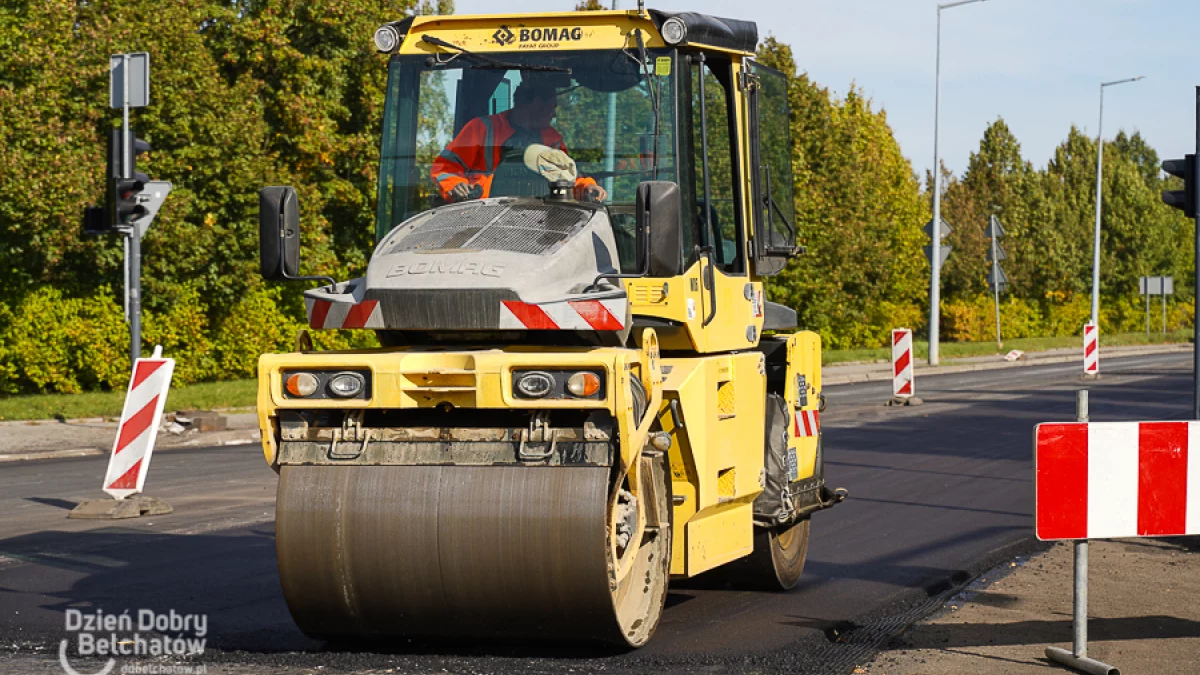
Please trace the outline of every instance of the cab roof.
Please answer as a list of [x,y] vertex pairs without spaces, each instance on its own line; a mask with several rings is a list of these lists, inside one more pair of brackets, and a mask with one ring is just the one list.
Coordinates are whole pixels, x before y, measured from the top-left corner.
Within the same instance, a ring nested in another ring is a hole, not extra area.
[[431,23],[447,27],[460,23],[476,24],[484,22],[532,20],[541,23],[579,22],[581,18],[593,24],[599,19],[649,19],[658,30],[669,19],[675,18],[686,24],[687,32],[684,45],[705,46],[753,55],[758,41],[757,25],[753,22],[717,17],[695,12],[670,12],[651,9],[642,14],[637,10],[603,10],[583,12],[574,11],[514,14],[430,15],[410,17],[395,24],[405,32],[416,26],[428,28]]

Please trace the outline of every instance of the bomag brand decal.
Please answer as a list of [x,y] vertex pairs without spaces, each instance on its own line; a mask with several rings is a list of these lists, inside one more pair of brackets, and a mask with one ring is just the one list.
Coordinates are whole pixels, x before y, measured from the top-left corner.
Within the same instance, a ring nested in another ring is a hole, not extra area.
[[516,42],[520,48],[532,43],[541,46],[552,46],[564,42],[571,42],[583,40],[584,35],[583,28],[578,26],[573,27],[567,26],[560,27],[538,28],[519,27],[515,29],[503,24],[492,36],[495,42],[503,46],[507,46]]
[[469,261],[452,263],[442,262],[423,262],[412,264],[399,264],[392,268],[387,275],[388,278],[405,275],[442,274],[475,275],[480,276],[499,277],[505,269],[505,265],[499,264],[485,264]]

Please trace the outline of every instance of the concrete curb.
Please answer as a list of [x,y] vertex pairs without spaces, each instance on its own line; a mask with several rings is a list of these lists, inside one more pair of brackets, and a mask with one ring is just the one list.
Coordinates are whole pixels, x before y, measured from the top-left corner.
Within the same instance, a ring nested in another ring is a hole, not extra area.
[[[193,449],[199,447],[215,447],[253,445],[260,443],[260,430],[256,427],[251,429],[237,429],[195,433],[181,438],[160,432],[159,439],[155,446],[155,452],[167,452],[179,449]],[[95,447],[94,440],[91,444],[79,447],[18,453],[0,453],[0,465],[9,462],[29,461],[106,455],[112,451],[110,447]],[[115,425],[111,428],[99,430],[105,433],[105,442],[110,443],[116,432]],[[55,428],[48,424],[47,429]]]
[[[1011,362],[1000,360],[988,361],[930,366],[916,366],[916,376],[948,374],[1016,368],[1063,363],[1079,362],[1082,375],[1082,354],[1069,354],[1048,354],[1040,357],[1035,354],[1027,354],[1024,360]],[[891,363],[883,362],[861,372],[839,373],[838,369],[863,368],[862,364],[847,366],[832,365],[823,368],[822,385],[836,385],[878,381],[892,381]],[[1193,346],[1189,343],[1182,344],[1111,347],[1103,351],[1102,359],[1144,355],[1192,352]]]
[[99,448],[89,447],[83,448],[58,450],[43,452],[24,453],[16,454],[0,454],[0,463],[22,461],[49,459],[56,459],[99,455],[106,454],[107,451]]

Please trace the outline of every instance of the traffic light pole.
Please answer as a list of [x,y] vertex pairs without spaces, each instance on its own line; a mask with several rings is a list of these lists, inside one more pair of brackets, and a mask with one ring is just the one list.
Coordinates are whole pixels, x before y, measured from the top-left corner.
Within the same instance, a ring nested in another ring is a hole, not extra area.
[[[140,282],[141,264],[140,238],[138,227],[127,227],[124,235],[127,239],[126,251],[127,255],[126,265],[128,274],[125,292],[129,315],[131,369],[140,356],[141,333],[140,316]],[[129,111],[130,107],[129,72],[130,54],[122,54],[124,63],[122,121],[122,178],[133,179],[133,155]]]
[[[1193,298],[1194,314],[1194,351],[1193,378],[1194,382],[1193,419],[1200,420],[1200,316],[1195,312],[1195,308],[1200,307],[1200,208],[1195,214],[1194,273],[1194,294]],[[1196,86],[1196,155],[1200,158],[1200,86]]]

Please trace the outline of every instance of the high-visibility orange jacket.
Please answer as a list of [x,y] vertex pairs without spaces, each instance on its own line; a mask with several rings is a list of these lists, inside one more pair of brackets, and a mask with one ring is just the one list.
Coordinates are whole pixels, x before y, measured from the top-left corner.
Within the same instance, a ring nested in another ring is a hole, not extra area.
[[[476,118],[467,123],[460,132],[435,159],[432,165],[431,174],[443,197],[449,201],[449,191],[459,184],[478,185],[482,187],[484,198],[489,196],[495,169],[502,162],[504,145],[517,131],[509,121],[509,111],[494,115]],[[540,131],[540,142],[552,148],[567,152],[561,133],[549,126]],[[577,190],[597,183],[593,179],[581,176],[576,179],[575,186]]]

